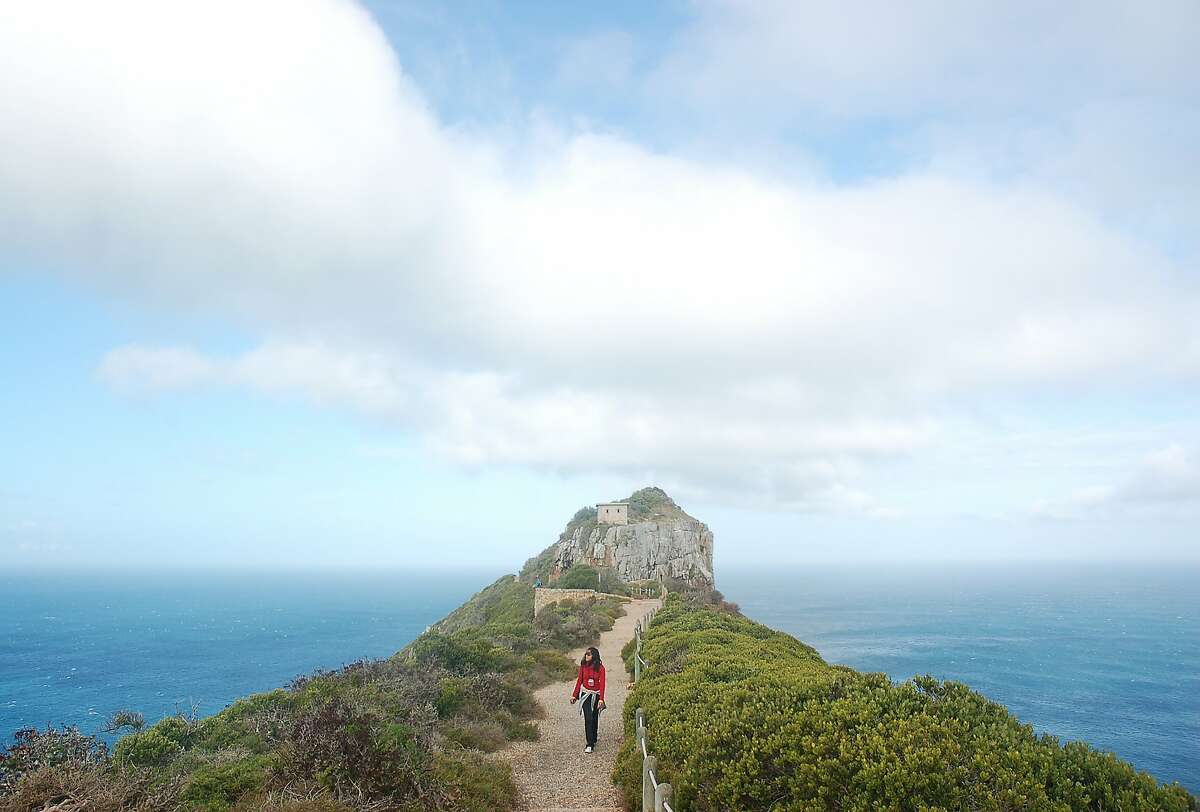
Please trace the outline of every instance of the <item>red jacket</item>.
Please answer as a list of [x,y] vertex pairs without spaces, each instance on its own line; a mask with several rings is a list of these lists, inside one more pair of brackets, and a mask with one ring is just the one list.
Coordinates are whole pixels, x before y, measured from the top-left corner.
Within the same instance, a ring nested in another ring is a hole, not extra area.
[[605,669],[602,664],[598,669],[580,665],[577,679],[571,699],[577,699],[582,688],[598,692],[600,701],[604,701],[605,693]]

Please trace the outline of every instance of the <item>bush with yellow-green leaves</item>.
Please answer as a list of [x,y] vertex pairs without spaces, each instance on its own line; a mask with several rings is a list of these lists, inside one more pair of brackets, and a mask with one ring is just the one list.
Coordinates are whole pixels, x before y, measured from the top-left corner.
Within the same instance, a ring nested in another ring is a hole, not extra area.
[[1078,742],[1062,744],[1053,736],[1039,736],[1002,707],[961,684],[922,677],[897,685],[882,674],[865,674],[825,663],[814,650],[795,639],[736,614],[689,603],[672,594],[649,628],[642,654],[650,664],[625,704],[626,735],[614,774],[633,810],[641,796],[641,752],[633,740],[635,708],[646,708],[651,752],[658,758],[660,779],[673,784],[676,810],[723,812],[730,810],[1033,810],[1052,812],[1071,810],[1197,810],[1197,800],[1178,785],[1164,786],[1120,759]]

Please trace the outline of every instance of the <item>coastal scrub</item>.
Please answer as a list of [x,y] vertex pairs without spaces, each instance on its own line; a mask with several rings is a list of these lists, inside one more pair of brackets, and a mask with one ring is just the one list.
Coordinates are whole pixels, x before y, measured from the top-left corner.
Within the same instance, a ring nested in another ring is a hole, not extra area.
[[[816,651],[792,637],[747,619],[728,606],[705,606],[672,594],[647,633],[642,654],[650,664],[624,706],[626,734],[613,776],[634,809],[641,796],[641,754],[633,739],[636,707],[646,708],[650,750],[658,758],[658,777],[673,784],[676,809],[703,812],[731,810],[1047,810],[1163,810],[1181,812],[1197,809],[1197,800],[1178,785],[1165,786],[1116,757],[1079,742],[1062,743],[1019,722],[1007,709],[960,684],[924,676],[897,685],[882,674],[865,674],[825,663]],[[632,647],[626,647],[626,665],[631,665]]]

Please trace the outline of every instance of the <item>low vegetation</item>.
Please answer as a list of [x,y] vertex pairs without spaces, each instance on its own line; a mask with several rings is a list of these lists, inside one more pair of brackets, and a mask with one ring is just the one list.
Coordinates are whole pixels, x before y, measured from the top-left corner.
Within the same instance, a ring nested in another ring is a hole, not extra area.
[[415,812],[419,810],[511,810],[516,801],[509,766],[487,755],[513,740],[536,738],[534,688],[575,674],[564,652],[595,641],[624,612],[618,599],[565,602],[548,607],[533,619],[533,587],[509,575],[488,587],[393,657],[299,678],[285,688],[244,698],[212,717],[172,716],[146,728],[134,712],[114,717],[116,725],[134,730],[117,741],[111,753],[104,743],[73,728],[21,731],[0,760],[0,812],[37,812],[51,808],[94,812],[192,810],[273,810],[277,812]]
[[[865,674],[825,663],[816,651],[795,639],[743,617],[732,606],[710,596],[707,603],[672,594],[650,628],[642,653],[651,665],[625,703],[626,735],[613,776],[634,810],[641,799],[641,753],[633,742],[634,712],[639,705],[647,710],[651,750],[658,760],[660,779],[672,782],[677,808],[698,812],[734,810],[1072,810],[1197,810],[1197,800],[1177,785],[1163,786],[1116,757],[1078,742],[1062,743],[1052,736],[1039,736],[1003,708],[961,684],[923,677],[895,685],[884,674]],[[631,665],[632,647],[626,647],[626,664]]]
[[559,588],[566,589],[587,589],[600,590],[600,576],[595,568],[577,563],[561,575],[553,585]]
[[650,520],[659,517],[674,517],[682,513],[678,507],[661,488],[653,487],[646,487],[634,492],[627,500],[629,507],[629,518],[630,522]]

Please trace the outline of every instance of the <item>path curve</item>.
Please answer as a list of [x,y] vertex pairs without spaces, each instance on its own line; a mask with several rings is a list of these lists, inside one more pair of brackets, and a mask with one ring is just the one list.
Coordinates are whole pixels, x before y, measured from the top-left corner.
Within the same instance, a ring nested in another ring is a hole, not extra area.
[[[545,718],[537,721],[540,737],[534,742],[514,742],[497,754],[511,765],[519,796],[518,809],[534,812],[555,812],[559,810],[602,812],[618,812],[622,809],[619,792],[610,779],[623,735],[622,712],[628,689],[629,677],[620,656],[621,649],[634,634],[636,622],[662,603],[657,599],[640,599],[625,604],[626,615],[616,620],[612,629],[601,634],[598,647],[606,672],[606,710],[600,714],[597,745],[594,753],[585,755],[583,722],[577,705],[568,704],[574,681],[554,683],[537,690],[533,695],[546,711]],[[581,647],[568,655],[575,663],[580,660],[586,647]]]

